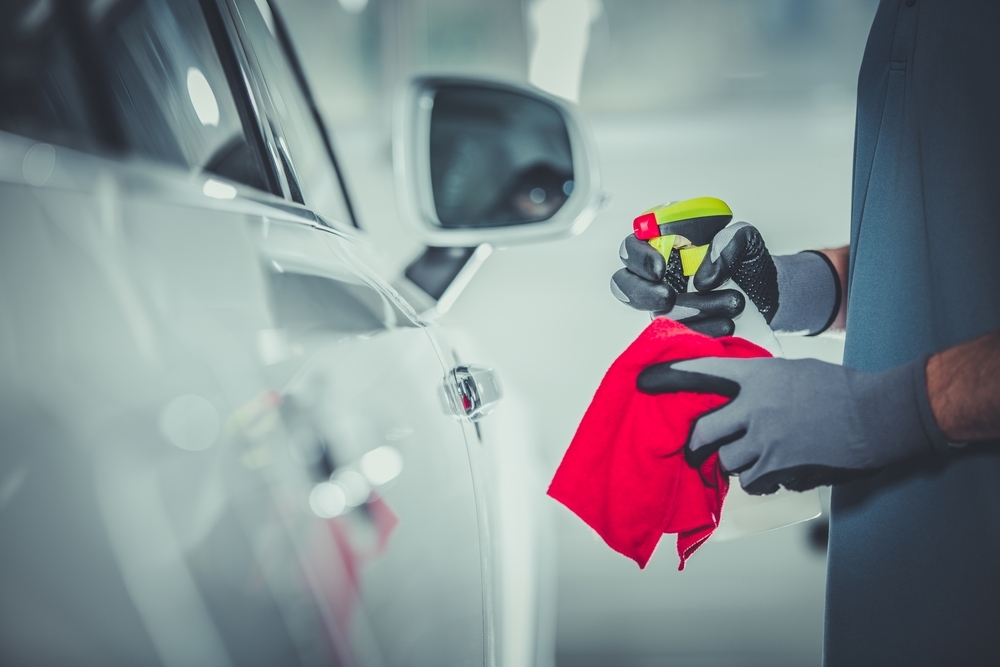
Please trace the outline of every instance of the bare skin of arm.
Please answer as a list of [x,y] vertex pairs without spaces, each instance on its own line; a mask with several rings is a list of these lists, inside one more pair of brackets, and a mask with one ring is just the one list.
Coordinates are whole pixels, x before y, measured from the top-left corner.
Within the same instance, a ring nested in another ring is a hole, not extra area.
[[927,382],[932,411],[941,430],[948,439],[954,442],[971,442],[1000,438],[1000,332],[993,332],[972,341],[946,350],[931,357],[927,366]]
[[[926,369],[928,390],[932,410],[939,427],[947,438],[954,442],[971,442],[1000,438],[1000,332],[995,332],[931,356]],[[841,282],[841,294],[846,296],[847,277],[849,261],[849,245],[840,248],[819,250],[830,260],[837,271]],[[847,299],[843,298],[831,329],[845,329]]]

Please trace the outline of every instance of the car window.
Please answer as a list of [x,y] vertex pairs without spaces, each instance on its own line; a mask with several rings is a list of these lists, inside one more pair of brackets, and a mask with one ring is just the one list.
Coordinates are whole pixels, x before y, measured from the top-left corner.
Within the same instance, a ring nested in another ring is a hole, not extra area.
[[247,139],[227,78],[216,51],[198,0],[124,0],[110,5],[98,22],[99,34],[108,54],[113,101],[118,110],[125,134],[133,150],[144,157],[188,168],[210,172],[254,187],[265,189],[259,160]]
[[237,0],[237,6],[264,81],[274,117],[270,119],[277,133],[281,149],[288,154],[292,174],[302,197],[292,196],[321,214],[350,225],[351,217],[337,173],[328,151],[325,139],[291,65],[286,57],[278,40],[275,19],[266,0]]
[[50,0],[7,0],[0,3],[0,130],[76,148],[91,149],[99,144],[98,133],[92,123],[91,109],[85,96],[84,75],[73,47],[73,40],[64,17],[58,14],[60,7]]

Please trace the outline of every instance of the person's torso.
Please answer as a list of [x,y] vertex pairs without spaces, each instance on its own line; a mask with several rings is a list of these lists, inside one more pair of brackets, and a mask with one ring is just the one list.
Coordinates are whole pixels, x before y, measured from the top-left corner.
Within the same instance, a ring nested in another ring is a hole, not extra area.
[[1000,65],[1000,48],[995,44],[1000,28],[1000,5],[993,2],[954,2],[943,0],[887,0],[881,3],[871,32],[859,78],[852,217],[846,364],[864,370],[883,370],[1000,329]]
[[[878,372],[1000,329],[1000,42],[1000,3],[986,1],[924,0],[883,0],[875,18],[859,78],[845,365]],[[827,598],[825,657],[827,667],[877,665],[1000,664],[1000,568],[1000,448],[994,443],[970,448],[952,459],[921,459],[894,466],[869,480],[833,488]]]

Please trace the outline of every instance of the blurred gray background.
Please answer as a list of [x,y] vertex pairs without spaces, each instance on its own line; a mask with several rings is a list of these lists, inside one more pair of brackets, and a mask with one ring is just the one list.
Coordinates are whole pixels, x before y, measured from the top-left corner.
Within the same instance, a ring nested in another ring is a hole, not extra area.
[[[709,195],[726,199],[737,215],[759,227],[774,254],[845,244],[848,239],[856,77],[877,0],[279,0],[340,155],[362,224],[395,263],[402,267],[422,249],[399,225],[392,177],[390,123],[393,91],[400,80],[417,72],[460,72],[533,82],[579,102],[594,131],[611,204],[579,238],[496,251],[441,324],[475,337],[481,347],[476,360],[495,365],[511,393],[532,408],[538,447],[550,471],[554,469],[607,366],[648,323],[648,316],[623,307],[609,294],[608,278],[619,266],[617,248],[636,214],[660,202]],[[800,667],[821,664],[825,553],[809,540],[815,523],[795,526],[726,543],[708,543],[679,574],[671,538],[666,538],[646,571],[606,547],[575,517],[553,502],[558,528],[557,656],[560,667],[596,665],[784,665]],[[836,336],[782,340],[787,355],[841,360],[843,344]]]

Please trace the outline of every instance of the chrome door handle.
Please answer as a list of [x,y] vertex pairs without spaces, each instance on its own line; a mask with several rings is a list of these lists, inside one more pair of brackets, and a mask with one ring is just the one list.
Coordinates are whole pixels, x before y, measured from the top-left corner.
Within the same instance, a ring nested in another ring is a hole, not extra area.
[[447,372],[438,391],[446,412],[457,419],[466,419],[475,421],[489,414],[496,406],[503,395],[501,386],[496,372],[491,368],[480,366],[459,366]]

